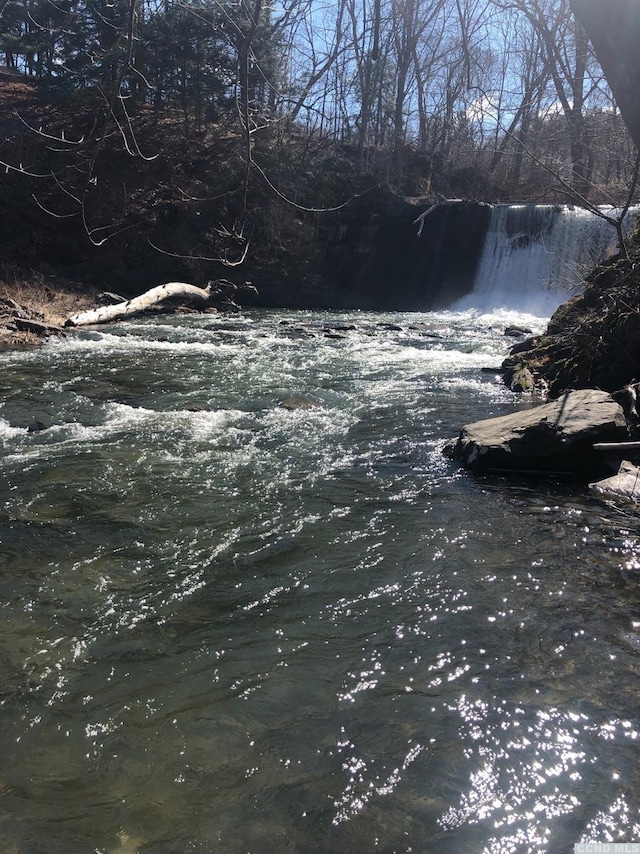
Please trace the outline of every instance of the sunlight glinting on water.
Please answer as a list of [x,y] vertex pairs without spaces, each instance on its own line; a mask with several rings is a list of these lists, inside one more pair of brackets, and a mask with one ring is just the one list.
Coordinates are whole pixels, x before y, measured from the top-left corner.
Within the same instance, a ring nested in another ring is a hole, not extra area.
[[633,518],[610,517],[576,487],[468,475],[442,456],[442,446],[467,420],[499,414],[533,402],[517,398],[481,367],[498,365],[509,345],[502,332],[512,322],[539,329],[544,320],[506,312],[421,315],[253,313],[233,318],[197,317],[126,323],[109,331],[80,332],[38,351],[1,355],[7,392],[0,408],[3,514],[0,518],[0,648],[2,658],[0,805],[8,819],[0,830],[1,850],[63,852],[206,851],[314,854],[366,851],[558,854],[579,841],[640,838],[637,692],[634,681],[640,647],[636,589],[640,533]]

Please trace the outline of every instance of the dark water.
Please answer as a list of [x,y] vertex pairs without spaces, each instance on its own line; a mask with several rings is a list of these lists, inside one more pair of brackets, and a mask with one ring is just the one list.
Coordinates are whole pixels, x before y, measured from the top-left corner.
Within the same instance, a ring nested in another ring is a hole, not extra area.
[[577,841],[640,841],[640,584],[640,526],[635,516],[597,503],[579,483],[472,477],[441,456],[442,445],[466,422],[528,406],[478,368],[498,363],[509,344],[502,335],[507,316],[254,313],[230,320],[202,317],[134,323],[77,335],[37,351],[1,355],[0,678],[0,851],[9,853],[178,852],[318,852],[570,852]]

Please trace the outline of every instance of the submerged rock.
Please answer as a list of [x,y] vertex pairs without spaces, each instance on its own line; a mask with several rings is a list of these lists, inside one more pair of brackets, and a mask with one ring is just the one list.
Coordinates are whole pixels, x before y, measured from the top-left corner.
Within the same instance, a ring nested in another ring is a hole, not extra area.
[[316,398],[310,395],[299,394],[293,394],[280,402],[281,407],[291,411],[302,409],[310,409],[318,407],[322,405],[322,402]]
[[532,409],[473,423],[464,427],[457,440],[449,443],[444,452],[468,468],[483,469],[574,472],[596,470],[603,460],[592,451],[594,442],[623,441],[629,437],[623,409],[608,393],[595,390],[571,391],[557,400]]
[[508,325],[504,331],[504,335],[510,337],[517,337],[532,334],[532,329],[528,327],[516,325]]

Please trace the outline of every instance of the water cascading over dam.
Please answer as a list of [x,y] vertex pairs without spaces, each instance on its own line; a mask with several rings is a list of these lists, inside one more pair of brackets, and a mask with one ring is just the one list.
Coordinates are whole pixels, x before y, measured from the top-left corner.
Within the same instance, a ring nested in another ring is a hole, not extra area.
[[456,304],[456,308],[472,308],[487,310],[500,307],[543,316],[551,314],[559,304],[580,290],[585,275],[599,262],[616,249],[614,228],[603,217],[580,208],[550,205],[498,205],[493,207],[471,293]]
[[[327,275],[334,285],[323,298],[315,291],[309,298],[314,305],[336,308],[429,311],[451,308],[486,312],[497,307],[547,317],[556,307],[582,288],[583,279],[595,265],[616,249],[615,230],[603,217],[580,208],[560,205],[498,204],[458,201],[434,205],[419,224],[421,209],[410,204],[394,214],[363,212],[346,216],[329,247],[325,258]],[[631,209],[627,219],[631,224],[638,209]],[[602,208],[602,212],[611,215],[615,210]]]

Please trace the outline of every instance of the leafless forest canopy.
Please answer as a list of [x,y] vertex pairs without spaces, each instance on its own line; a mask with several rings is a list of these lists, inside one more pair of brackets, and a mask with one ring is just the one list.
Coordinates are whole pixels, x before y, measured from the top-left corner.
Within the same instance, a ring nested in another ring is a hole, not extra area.
[[[382,160],[389,183],[401,189],[406,147],[425,153],[431,170],[449,167],[483,172],[513,197],[543,193],[551,174],[584,195],[612,195],[629,180],[633,158],[630,143],[603,75],[566,0],[290,0],[272,5],[263,0],[184,0],[5,0],[2,6],[1,49],[7,68],[74,89],[99,90],[111,119],[135,154],[136,141],[130,138],[128,122],[140,111],[179,111],[184,136],[232,113],[248,138],[266,129],[355,146],[362,171]],[[428,196],[430,169],[426,168],[421,189]]]
[[46,239],[50,257],[70,256],[77,232],[96,249],[113,240],[112,264],[149,266],[148,252],[159,253],[182,277],[184,266],[215,261],[229,271],[256,254],[263,274],[284,247],[294,247],[299,258],[311,258],[326,237],[319,217],[376,188],[397,198],[429,204],[443,198],[590,204],[625,203],[636,172],[636,152],[592,49],[567,0],[287,0],[273,5],[259,0],[0,0],[0,159],[6,241],[11,239],[22,257],[39,253],[41,236],[25,241],[33,206],[52,225]]

